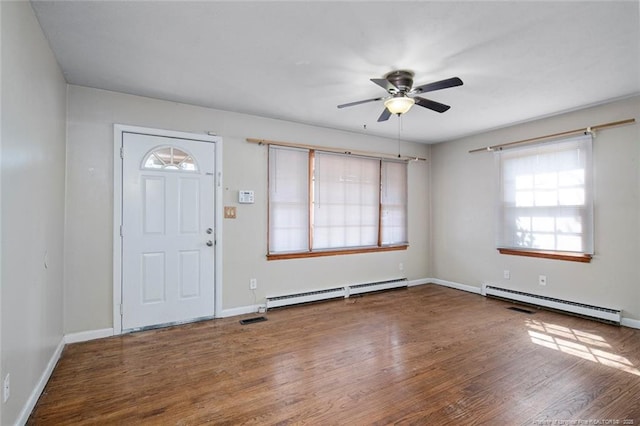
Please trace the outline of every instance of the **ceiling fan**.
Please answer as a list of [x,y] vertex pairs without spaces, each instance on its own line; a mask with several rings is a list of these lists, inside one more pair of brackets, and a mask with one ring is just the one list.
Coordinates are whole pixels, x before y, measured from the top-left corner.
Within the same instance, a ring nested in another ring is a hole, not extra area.
[[337,108],[344,108],[370,102],[383,100],[385,108],[377,121],[380,122],[388,120],[393,113],[399,115],[405,113],[415,104],[420,106],[437,112],[442,113],[448,110],[450,106],[415,95],[462,85],[463,83],[461,79],[456,77],[422,85],[412,88],[414,73],[407,70],[399,70],[388,73],[383,79],[375,78],[370,80],[387,91],[389,95],[365,100],[338,105]]

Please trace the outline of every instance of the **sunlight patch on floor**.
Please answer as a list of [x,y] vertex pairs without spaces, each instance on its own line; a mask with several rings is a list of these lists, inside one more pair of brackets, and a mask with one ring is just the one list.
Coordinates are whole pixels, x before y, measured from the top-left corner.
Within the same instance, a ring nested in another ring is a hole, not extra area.
[[529,329],[528,333],[531,339],[532,343],[575,356],[594,362],[621,370],[634,375],[640,376],[640,372],[627,358],[604,349],[614,349],[602,337],[594,334],[585,332],[554,324],[533,320],[527,320],[526,324]]

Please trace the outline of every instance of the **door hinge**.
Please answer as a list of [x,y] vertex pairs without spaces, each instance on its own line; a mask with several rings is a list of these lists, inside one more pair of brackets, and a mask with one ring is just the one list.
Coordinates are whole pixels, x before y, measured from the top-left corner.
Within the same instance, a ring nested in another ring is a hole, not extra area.
[[120,314],[122,317],[123,313],[123,304],[120,304]]
[[122,145],[120,148],[120,155],[121,159],[124,159],[124,148]]

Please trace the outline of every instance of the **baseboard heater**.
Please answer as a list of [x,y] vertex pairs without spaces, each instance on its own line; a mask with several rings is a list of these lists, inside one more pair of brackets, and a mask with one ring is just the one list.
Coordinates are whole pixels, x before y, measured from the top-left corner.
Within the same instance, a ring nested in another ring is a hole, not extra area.
[[299,304],[339,298],[347,298],[351,295],[366,293],[403,287],[408,287],[408,279],[399,279],[352,285],[343,287],[299,293],[269,297],[266,298],[266,307],[267,309]]
[[370,283],[351,285],[346,288],[348,295],[352,295],[365,293],[386,290],[400,288],[404,287],[408,287],[408,280],[405,278],[401,279],[397,279]]
[[522,302],[526,304],[548,308],[587,317],[597,320],[620,325],[621,320],[621,310],[607,308],[579,303],[560,299],[537,295],[508,289],[491,286],[485,286],[485,295],[503,299]]

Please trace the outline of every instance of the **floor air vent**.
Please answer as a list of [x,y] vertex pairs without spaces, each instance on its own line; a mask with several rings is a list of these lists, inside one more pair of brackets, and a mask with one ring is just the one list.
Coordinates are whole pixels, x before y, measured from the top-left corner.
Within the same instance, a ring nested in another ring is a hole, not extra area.
[[523,313],[530,314],[534,314],[535,312],[530,310],[518,307],[508,307],[507,309],[518,312]]
[[611,323],[620,324],[621,318],[621,310],[607,308],[590,305],[554,298],[527,293],[513,290],[490,286],[485,286],[485,295],[513,301],[519,301],[524,303],[562,311],[579,315]]
[[251,324],[259,322],[267,321],[267,318],[263,316],[258,316],[260,317],[255,317],[243,319],[239,321],[241,323],[239,324],[246,325]]

